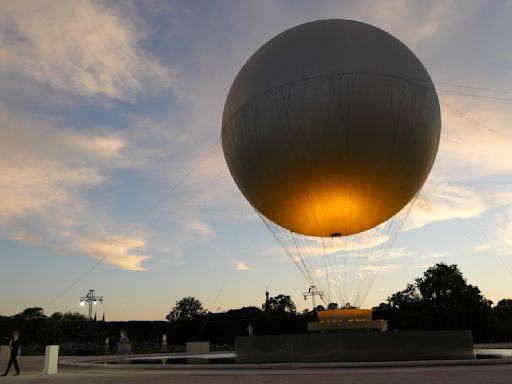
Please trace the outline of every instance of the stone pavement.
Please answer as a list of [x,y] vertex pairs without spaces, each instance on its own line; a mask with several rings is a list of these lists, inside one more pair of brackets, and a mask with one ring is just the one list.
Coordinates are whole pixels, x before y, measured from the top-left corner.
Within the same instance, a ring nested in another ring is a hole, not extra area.
[[19,361],[22,374],[17,376],[0,377],[0,383],[29,383],[40,384],[53,383],[106,384],[164,383],[177,384],[233,384],[237,383],[249,384],[270,383],[275,384],[346,383],[369,384],[412,384],[440,383],[461,384],[501,384],[512,383],[512,364],[493,364],[489,361],[484,364],[457,366],[370,367],[365,368],[315,367],[292,368],[284,366],[271,369],[257,369],[253,368],[243,369],[160,369],[132,368],[87,368],[60,366],[58,375],[44,376],[42,372],[44,357],[21,357]]

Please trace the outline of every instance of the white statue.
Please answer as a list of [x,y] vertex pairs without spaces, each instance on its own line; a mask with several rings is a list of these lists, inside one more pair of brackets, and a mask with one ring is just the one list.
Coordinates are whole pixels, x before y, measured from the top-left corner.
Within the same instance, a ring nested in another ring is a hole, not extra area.
[[127,337],[127,332],[123,329],[121,329],[120,332],[120,342],[129,342],[128,335]]

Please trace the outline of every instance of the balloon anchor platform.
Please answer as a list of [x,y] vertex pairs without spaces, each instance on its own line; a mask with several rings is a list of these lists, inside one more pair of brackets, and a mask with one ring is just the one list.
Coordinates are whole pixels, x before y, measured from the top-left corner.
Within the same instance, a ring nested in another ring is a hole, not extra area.
[[372,320],[372,309],[366,309],[354,308],[352,309],[337,309],[318,311],[316,314],[318,318],[318,322],[312,322],[308,323],[308,332],[320,332],[324,333],[331,332],[344,332],[351,331],[356,332],[387,331],[387,322],[384,320]]
[[309,333],[303,334],[248,336],[235,338],[236,363],[243,364],[276,363],[314,363],[337,362],[372,362],[395,361],[450,360],[475,359],[472,333],[468,330],[424,331],[385,331],[386,323],[381,320],[371,320],[371,310],[356,309],[318,312],[318,322],[308,324]]

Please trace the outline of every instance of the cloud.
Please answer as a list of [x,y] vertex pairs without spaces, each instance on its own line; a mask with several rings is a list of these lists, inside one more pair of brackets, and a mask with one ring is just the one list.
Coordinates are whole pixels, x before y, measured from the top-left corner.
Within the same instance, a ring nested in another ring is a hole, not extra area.
[[495,203],[485,199],[484,192],[470,187],[449,185],[445,183],[441,184],[434,182],[427,183],[416,201],[408,217],[407,217],[405,230],[409,230],[422,227],[429,224],[436,222],[454,219],[465,219],[477,217],[479,216]]
[[140,264],[144,261],[149,259],[150,257],[146,255],[138,254],[137,250],[144,247],[145,243],[142,238],[132,238],[122,235],[116,235],[114,236],[107,236],[102,238],[82,239],[77,242],[77,249],[90,257],[103,263],[111,264],[128,270],[139,271],[143,271],[148,270]]
[[485,177],[500,175],[512,172],[512,157],[510,153],[510,147],[512,143],[512,135],[509,128],[512,115],[509,103],[499,102],[482,99],[466,99],[454,96],[450,97],[442,96],[443,124],[442,137],[437,162],[435,169],[453,180],[467,181]]
[[420,269],[425,270],[433,266],[431,265],[433,264],[421,263],[422,264],[418,264],[413,267]]
[[486,244],[480,244],[482,245],[477,245],[473,248],[475,252],[485,251],[491,248],[491,246]]
[[171,86],[175,80],[176,72],[162,65],[140,47],[140,41],[144,36],[143,30],[133,22],[135,15],[122,15],[117,7],[108,7],[104,4],[86,0],[72,0],[64,2],[45,0],[35,2],[22,0],[14,2],[2,2],[0,6],[0,22],[3,26],[0,30],[0,72],[17,74],[32,79],[56,89],[83,96],[103,95],[113,99],[130,100],[142,92]]
[[108,171],[118,163],[122,163],[122,150],[125,145],[125,139],[109,133],[86,134],[67,128],[60,128],[48,119],[16,116],[0,107],[0,200],[0,230],[4,237],[25,244],[53,249],[58,253],[80,252],[94,259],[132,270],[144,270],[140,263],[149,257],[135,252],[145,244],[141,236],[132,237],[128,235],[108,235],[109,219],[103,214],[97,214],[97,207],[92,207],[82,193],[84,189],[102,186],[108,176]]
[[[394,0],[380,3],[366,2],[361,3],[355,11],[361,15],[362,19],[392,33],[412,48],[424,41],[433,39],[441,31],[446,18],[446,14],[453,11],[451,2],[443,1],[434,1],[427,4],[420,2],[413,2],[406,0]],[[372,12],[367,11],[371,5]]]
[[406,220],[404,230],[416,229],[433,223],[457,219],[472,219],[481,217],[492,209],[498,207],[504,207],[509,205],[512,201],[512,192],[509,191],[508,185],[496,185],[488,184],[484,187],[450,184],[446,178],[438,178],[432,177],[422,190]]
[[385,259],[390,259],[409,258],[415,256],[417,253],[417,251],[411,251],[406,248],[397,248],[386,251],[386,254]]
[[452,252],[430,252],[432,253],[422,254],[419,257],[419,259],[424,260],[428,260],[442,258],[452,255]]
[[27,118],[15,118],[5,110],[0,108],[0,173],[0,223],[29,214],[49,212],[54,206],[69,204],[74,200],[73,191],[81,187],[97,185],[103,182],[102,167],[118,156],[124,141],[114,137],[95,135],[88,136],[68,130],[57,129],[43,122]]
[[88,151],[92,155],[107,159],[112,159],[116,157],[120,157],[120,153],[126,144],[125,140],[115,135],[103,136],[92,136],[92,137],[77,133],[71,134],[67,133],[65,136],[70,146],[74,146],[87,154]]
[[496,216],[493,221],[493,228],[495,228],[495,232],[492,236],[493,246],[493,251],[503,255],[512,255],[512,207],[509,206],[497,215]]
[[314,271],[315,277],[325,277],[329,272],[329,275],[338,275],[339,277],[346,276],[351,275],[351,276],[360,278],[365,277],[369,274],[377,274],[390,272],[401,267],[397,264],[382,265],[376,264],[371,264],[369,265],[343,265],[335,266],[324,268],[319,268]]
[[201,221],[197,219],[193,219],[186,224],[186,227],[195,233],[207,238],[213,237],[215,234],[213,230],[210,227],[205,221]]
[[245,262],[233,259],[232,261],[234,265],[234,269],[240,271],[249,270],[251,269]]
[[399,269],[401,266],[397,264],[391,264],[389,265],[371,265],[365,266],[360,269],[360,273],[366,273],[381,274],[390,272]]
[[41,236],[26,234],[18,234],[12,236],[11,239],[21,243],[33,246],[38,246],[42,244],[43,240]]

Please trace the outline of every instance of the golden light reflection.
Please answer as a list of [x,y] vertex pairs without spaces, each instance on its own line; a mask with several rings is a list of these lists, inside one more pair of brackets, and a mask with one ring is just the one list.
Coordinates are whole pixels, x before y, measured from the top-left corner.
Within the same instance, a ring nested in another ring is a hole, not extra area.
[[337,309],[333,310],[318,311],[317,314],[319,322],[323,323],[336,322],[359,321],[372,321],[372,309]]
[[255,207],[269,219],[294,232],[312,236],[328,237],[337,236],[346,236],[368,230],[384,222],[406,205],[415,192],[411,190],[406,193],[397,193],[397,188],[393,188],[393,184],[388,178],[385,183],[378,180],[369,178],[363,182],[354,182],[350,185],[345,181],[325,183],[325,178],[320,176],[314,180],[310,178],[308,183],[295,183],[281,184],[280,188],[274,190],[272,194],[255,196],[253,200]]

